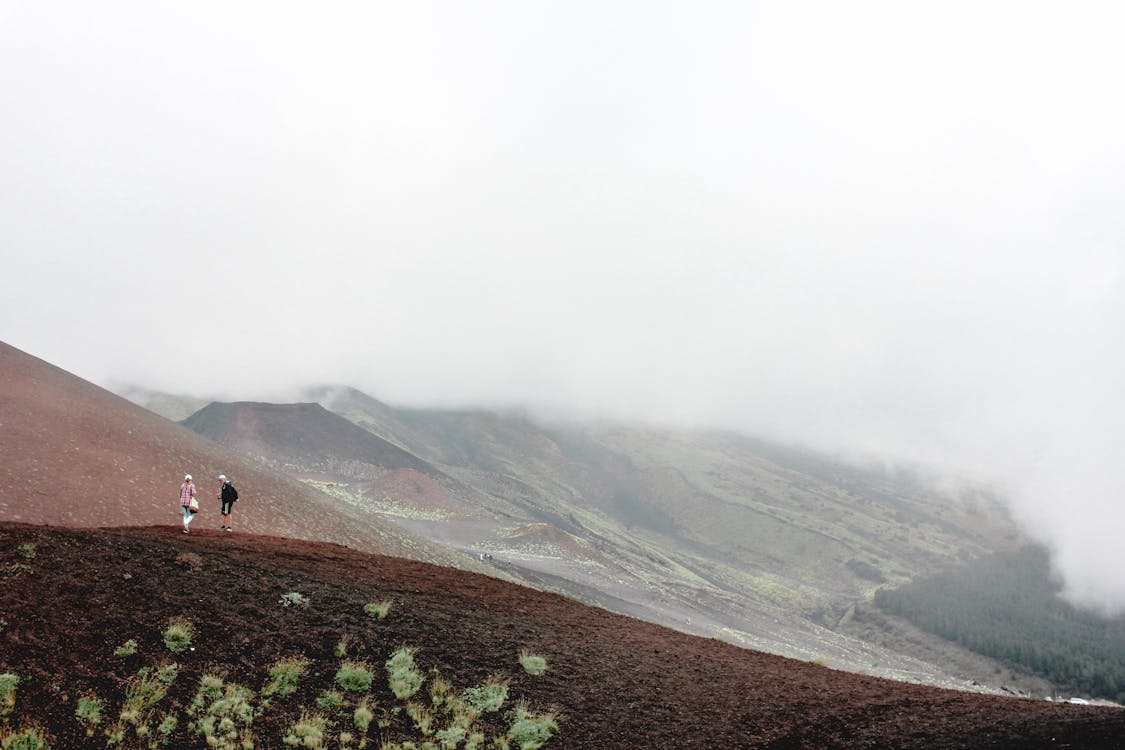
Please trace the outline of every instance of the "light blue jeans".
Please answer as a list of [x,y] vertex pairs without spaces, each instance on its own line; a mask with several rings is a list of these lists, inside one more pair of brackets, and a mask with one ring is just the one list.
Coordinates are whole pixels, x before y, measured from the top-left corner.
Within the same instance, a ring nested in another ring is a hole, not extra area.
[[184,527],[187,528],[190,524],[193,519],[195,514],[193,514],[188,506],[181,506],[182,510]]

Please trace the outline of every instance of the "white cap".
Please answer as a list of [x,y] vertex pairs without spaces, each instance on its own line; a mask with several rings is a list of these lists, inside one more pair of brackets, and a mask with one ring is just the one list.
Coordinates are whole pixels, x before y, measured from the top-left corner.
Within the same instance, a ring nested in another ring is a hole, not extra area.
[[226,476],[224,474],[220,474],[217,478],[220,480],[226,480]]
[[190,474],[186,474],[184,478],[185,481],[190,480],[192,480],[192,476]]

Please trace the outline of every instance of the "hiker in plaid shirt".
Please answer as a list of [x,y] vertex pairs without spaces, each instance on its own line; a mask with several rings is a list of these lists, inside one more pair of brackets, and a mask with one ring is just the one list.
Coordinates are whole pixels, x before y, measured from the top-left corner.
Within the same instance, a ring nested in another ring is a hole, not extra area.
[[180,490],[180,501],[183,518],[183,530],[185,534],[189,532],[189,526],[194,517],[195,513],[190,507],[192,499],[196,496],[196,488],[190,474],[186,474]]

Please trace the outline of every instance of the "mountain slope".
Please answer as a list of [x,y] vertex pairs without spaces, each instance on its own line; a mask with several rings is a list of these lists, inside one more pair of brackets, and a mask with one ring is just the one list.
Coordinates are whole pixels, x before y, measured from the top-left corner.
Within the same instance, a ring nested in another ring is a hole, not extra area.
[[[281,657],[308,659],[291,695],[276,695],[252,721],[256,747],[275,747],[301,715],[325,718],[326,747],[338,748],[343,731],[355,733],[352,713],[364,696],[386,728],[370,725],[367,746],[422,737],[407,716],[412,709],[391,694],[382,664],[401,645],[417,647],[414,658],[423,672],[433,667],[459,690],[497,675],[510,679],[503,709],[479,718],[487,735],[505,732],[511,721],[507,710],[524,699],[532,712],[558,711],[558,733],[543,749],[598,750],[605,748],[832,748],[855,747],[948,750],[955,748],[1116,748],[1125,734],[1125,711],[942,690],[850,674],[684,634],[484,576],[317,543],[209,531],[186,537],[166,528],[71,530],[0,523],[0,567],[11,574],[0,579],[0,606],[8,625],[0,634],[0,671],[19,676],[9,728],[39,724],[51,734],[55,747],[80,749],[105,747],[104,731],[114,728],[125,686],[144,666],[177,662],[166,698],[156,700],[148,730],[174,716],[168,748],[202,747],[188,713],[204,673],[244,687],[251,700],[260,697],[271,664]],[[172,618],[183,618],[197,626],[191,649],[173,655],[160,636]],[[347,659],[368,665],[375,677],[369,689],[342,690],[334,678]],[[105,701],[104,720],[89,737],[74,716],[77,702],[92,697]],[[524,674],[516,659],[521,648],[545,656],[549,668],[541,677]],[[391,599],[389,617],[380,621],[363,614],[364,602]],[[341,692],[342,707],[333,710],[317,700],[330,688]],[[414,701],[426,709],[435,678],[428,674]],[[303,594],[307,606],[283,607],[279,597],[288,591]],[[137,642],[135,655],[114,657],[114,649],[130,638]],[[333,655],[346,634],[348,655]],[[135,740],[136,729],[125,721],[127,743]]]
[[194,528],[218,525],[217,474],[224,471],[239,486],[240,498],[234,513],[235,528],[241,531],[332,541],[366,550],[410,556],[447,564],[465,563],[468,559],[365,513],[361,513],[283,474],[236,455],[191,431],[0,341],[0,520],[80,526],[179,524],[178,492],[183,475],[191,472],[198,480],[202,509]]
[[[855,604],[866,601],[877,586],[910,579],[1016,543],[1020,536],[997,503],[985,495],[952,498],[930,491],[922,484],[846,466],[823,456],[728,433],[674,431],[616,425],[547,428],[519,415],[474,411],[396,409],[350,387],[318,388],[304,394],[379,436],[415,454],[471,490],[471,503],[491,513],[492,523],[473,522],[451,510],[442,514],[399,513],[401,525],[462,549],[492,556],[495,566],[532,584],[689,632],[716,635],[752,647],[806,659],[824,659],[837,666],[946,684],[941,668],[915,661],[908,652],[893,654],[871,642],[860,643],[839,630]],[[387,487],[390,496],[409,506],[410,498]],[[983,665],[970,679],[992,674],[991,666]]]
[[189,429],[221,445],[280,464],[290,472],[320,474],[332,477],[359,479],[372,479],[397,469],[407,469],[434,476],[441,476],[439,472],[413,455],[314,403],[284,405],[241,402],[232,404],[210,403],[180,423]]

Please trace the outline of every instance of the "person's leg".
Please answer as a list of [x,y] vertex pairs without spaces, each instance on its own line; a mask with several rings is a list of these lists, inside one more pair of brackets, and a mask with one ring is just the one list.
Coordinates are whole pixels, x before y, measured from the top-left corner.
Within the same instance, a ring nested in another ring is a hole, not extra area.
[[185,533],[189,533],[190,515],[190,509],[186,506],[181,506],[182,511],[182,515],[183,529]]

